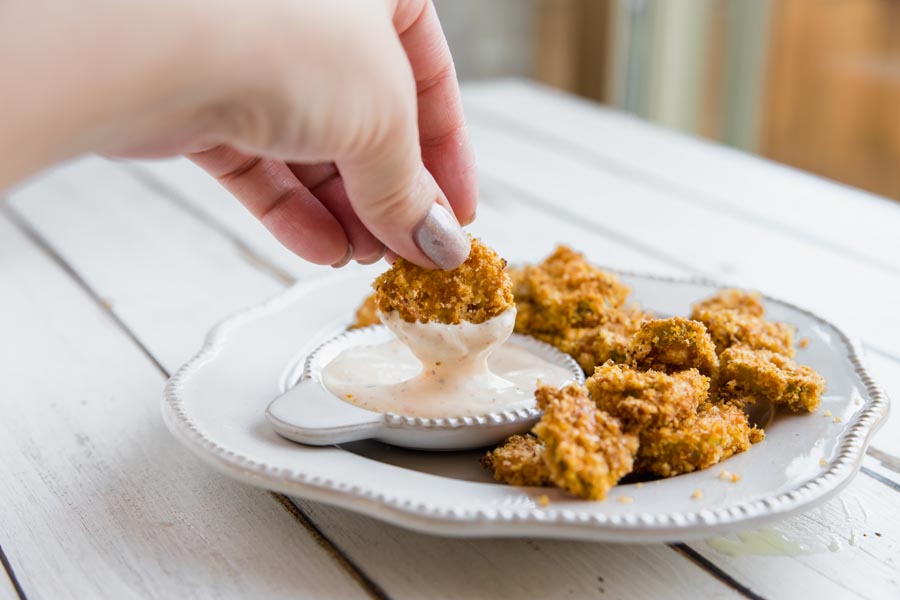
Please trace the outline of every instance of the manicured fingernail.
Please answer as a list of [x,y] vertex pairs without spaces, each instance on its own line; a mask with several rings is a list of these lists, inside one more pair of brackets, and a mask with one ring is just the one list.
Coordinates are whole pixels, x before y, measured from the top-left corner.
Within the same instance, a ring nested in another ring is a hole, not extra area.
[[353,252],[353,247],[348,242],[346,254],[339,260],[331,265],[334,269],[340,268],[348,264],[352,258]]
[[371,258],[367,260],[357,260],[357,263],[361,265],[371,265],[376,263],[380,261],[384,256],[386,251],[386,246],[382,245],[380,252],[379,252]]
[[470,251],[470,242],[454,217],[442,206],[433,203],[426,216],[413,233],[413,238],[419,249],[439,267],[446,270],[453,269],[461,265],[466,259]]

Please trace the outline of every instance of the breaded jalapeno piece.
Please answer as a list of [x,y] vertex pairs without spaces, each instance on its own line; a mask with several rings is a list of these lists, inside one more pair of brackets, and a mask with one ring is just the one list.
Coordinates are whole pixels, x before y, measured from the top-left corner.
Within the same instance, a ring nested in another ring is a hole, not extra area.
[[602,500],[621,478],[632,470],[634,456],[638,448],[638,436],[624,433],[619,420],[603,411],[599,410],[583,386],[572,384],[559,389],[543,385],[536,390],[535,397],[544,414],[532,430],[544,445],[543,458],[553,484],[581,498],[593,500]]
[[373,286],[375,290],[374,301],[379,311],[385,314],[396,311],[404,321],[409,322],[457,324],[464,321],[478,324],[498,315],[514,306],[511,280],[505,271],[506,262],[493,250],[476,238],[472,238],[470,255],[460,267],[449,271],[424,269],[402,258],[397,258],[393,266],[375,280]]
[[713,376],[718,368],[718,360],[715,346],[703,323],[681,317],[644,321],[631,340],[626,351],[626,360],[637,368],[644,370],[650,369],[670,373],[695,368],[705,375]]
[[549,470],[545,464],[543,457],[545,446],[536,436],[528,434],[524,435],[517,434],[510,437],[501,445],[486,454],[481,461],[483,466],[492,472],[495,480],[518,486],[542,486],[551,485]]

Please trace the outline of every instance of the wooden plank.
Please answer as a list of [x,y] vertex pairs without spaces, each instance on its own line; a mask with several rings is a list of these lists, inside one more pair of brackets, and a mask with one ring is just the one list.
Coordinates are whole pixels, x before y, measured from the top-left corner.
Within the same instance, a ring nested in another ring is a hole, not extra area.
[[[783,522],[769,529],[772,533],[758,536],[755,543],[739,543],[736,537],[719,538],[694,546],[704,557],[748,584],[753,591],[767,598],[900,598],[900,564],[896,559],[900,550],[900,523],[895,517],[898,495],[871,477],[858,475],[849,489],[836,498],[804,515]],[[785,549],[771,556],[764,553],[776,551],[770,544],[776,540],[786,541]],[[796,556],[786,557],[784,552],[795,552]],[[722,551],[737,553],[731,557]]]
[[0,600],[20,600],[20,597],[8,573],[1,569],[0,570]]
[[[490,179],[519,195],[522,201],[555,213],[566,212],[596,227],[616,230],[624,241],[652,250],[679,265],[724,282],[758,289],[808,308],[837,323],[852,335],[860,335],[865,343],[890,354],[900,355],[896,331],[900,331],[900,279],[880,269],[837,253],[708,206],[674,205],[664,191],[647,187],[573,160],[549,148],[508,132],[495,130],[476,120],[469,125],[483,171]],[[883,427],[876,440],[900,437],[900,418],[893,418]],[[887,393],[900,397],[900,388]]]
[[[602,264],[620,269],[678,275],[687,273],[652,253],[634,248],[597,234],[596,228],[584,226],[523,204],[516,195],[503,188],[486,182],[480,188],[479,218],[467,229],[475,235],[483,237],[511,262],[538,261],[550,251],[549,242],[544,243],[549,230],[557,241],[567,240]],[[257,261],[265,262],[293,278],[298,279],[321,272],[321,268],[302,261],[285,249],[220,186],[197,166],[184,159],[173,159],[164,161],[137,161],[124,165],[128,171],[137,175],[139,179],[177,202],[252,252]]]
[[[823,313],[861,333],[868,342],[889,350],[899,342],[892,332],[900,328],[900,314],[892,308],[900,303],[900,276],[829,250],[708,206],[690,207],[673,203],[666,193],[572,160],[544,146],[475,121],[470,127],[479,152],[479,160],[486,175],[520,195],[522,199],[551,211],[566,211],[597,227],[615,228],[633,244],[650,247],[699,273],[760,288]],[[834,293],[834,276],[839,276],[842,289],[865,295],[867,310],[862,311],[850,294]]]
[[[41,232],[52,232],[54,243],[62,247],[78,246],[78,259],[86,262],[107,264],[107,269],[84,271],[85,282],[126,322],[153,320],[157,325],[142,340],[168,372],[187,361],[201,344],[211,326],[242,306],[252,304],[283,289],[283,282],[240,247],[217,235],[208,235],[206,224],[154,193],[134,184],[132,179],[100,158],[92,158],[64,167],[42,179],[40,185],[24,187],[10,198],[10,203],[23,214],[30,216]],[[242,286],[235,286],[227,280],[227,272],[236,264],[248,265]],[[139,289],[120,286],[121,279],[144,278],[154,286]],[[72,179],[104,183],[70,191]],[[172,244],[171,239],[194,239],[191,252]],[[140,259],[123,252],[122,244],[141,247]],[[212,257],[221,262],[221,266],[211,270]],[[79,194],[70,202],[63,200],[73,193]],[[121,304],[130,310],[121,312],[115,309]],[[115,223],[118,230],[110,233],[110,223]],[[197,314],[205,314],[207,318],[197,319]]]
[[[330,597],[366,597],[366,592],[294,517],[264,492],[217,475],[175,445],[159,418],[159,397],[165,377],[99,304],[4,217],[0,217],[0,334],[0,364],[4,364],[4,394],[0,395],[0,478],[3,482],[0,540],[26,594],[34,598],[135,597],[295,597],[299,595]],[[81,219],[68,225],[85,228],[82,249],[96,260],[127,267],[120,275],[135,277],[140,265],[111,261],[107,252],[97,252],[90,223],[103,216],[82,205]],[[126,222],[117,221],[120,243],[130,234]],[[133,298],[129,305],[141,312],[141,300]],[[142,244],[148,262],[154,246]],[[56,194],[60,208],[69,199]],[[51,222],[60,215],[46,214],[42,217]],[[57,220],[55,226],[65,229],[65,221]]]
[[[877,597],[893,589],[893,567],[887,559],[896,546],[876,540],[896,539],[890,520],[886,524],[884,505],[896,501],[891,489],[865,475],[860,475],[844,495],[809,514],[780,523],[772,529],[791,540],[813,546],[815,554],[796,557],[754,557],[765,563],[765,569],[756,571],[745,567],[744,558],[721,555],[702,543],[691,545],[701,556],[756,592],[773,597],[788,597],[805,589],[804,578],[816,580],[815,586],[859,587],[861,597]],[[388,568],[398,555],[403,563],[417,565],[399,582],[391,582],[387,589],[399,594],[413,593],[427,582],[447,580],[451,582],[462,573],[469,573],[473,584],[483,582],[476,575],[488,555],[492,570],[498,561],[497,556],[509,556],[514,563],[520,563],[519,555],[505,547],[511,541],[491,541],[441,540],[392,528],[378,529],[381,543],[389,536],[399,549],[374,558],[359,549],[371,542],[369,527],[379,527],[369,519],[301,500],[299,504],[353,559],[375,573]],[[521,214],[522,205],[516,202],[516,195],[487,181],[482,197],[490,210],[481,209],[477,225],[482,225],[486,236],[500,235],[512,255],[529,252],[521,245],[536,246],[535,240],[546,239],[548,233],[559,234],[559,239],[572,239],[570,230],[556,230],[557,222],[547,223],[553,214],[530,211],[526,220],[543,224],[542,230],[527,230],[514,237],[508,233],[520,226],[514,215]],[[855,502],[873,523],[871,531],[855,524],[856,545],[850,545],[851,531],[840,529],[846,524],[841,502]],[[560,552],[559,565],[571,562],[566,553],[571,544],[538,542],[543,552],[537,555],[546,561],[545,552],[557,557]],[[539,582],[521,574],[533,572],[530,568],[522,568],[519,575],[523,589],[534,589],[543,592],[557,588],[542,588]],[[578,570],[572,579],[575,593],[585,591],[590,580]],[[455,556],[447,565],[434,561],[421,561],[420,556],[433,554]],[[846,575],[834,567],[837,561],[853,564],[854,573]],[[822,555],[822,544],[831,545],[833,539],[841,548],[838,553]],[[576,246],[602,236],[581,233]],[[783,569],[790,576],[790,586],[775,588],[784,579],[780,575]],[[871,581],[858,582],[867,572],[876,574]],[[867,459],[867,466],[878,468],[877,461]],[[462,586],[459,596],[464,596],[472,590]],[[582,556],[583,549],[578,547],[575,555]],[[546,578],[545,571],[540,571],[540,578]],[[568,578],[571,572],[560,569]],[[466,551],[449,548],[468,547]],[[489,551],[482,547],[492,545]],[[876,521],[874,515],[883,516]]]
[[[172,223],[173,219],[192,220],[187,214],[178,217],[155,204],[172,204],[111,164],[94,160],[58,171],[11,199],[14,207],[87,281],[102,283],[104,293],[115,299],[111,309],[165,366],[179,362],[183,354],[197,349],[193,333],[198,326],[209,327],[215,319],[202,300],[202,294],[216,295],[232,300],[235,310],[247,301],[243,290],[256,284],[255,265],[237,260],[226,239],[213,229]],[[322,505],[316,507],[316,526],[389,595],[419,598],[430,581],[422,573],[438,577],[440,595],[453,595],[480,572],[479,581],[495,578],[497,597],[519,597],[522,591],[512,584],[528,573],[533,585],[562,583],[559,559],[535,548],[535,543],[518,540],[454,542],[428,536],[417,536],[369,519],[350,517],[345,513]],[[715,595],[729,596],[731,590],[675,552],[661,545],[627,548],[628,561],[621,560],[622,549],[614,545],[585,545],[581,553],[564,553],[571,563],[566,565],[566,576],[579,591],[603,584],[596,577],[609,577],[604,589],[614,597],[634,596],[636,572],[628,575],[623,570],[633,563],[642,565],[641,577],[647,580],[639,586],[651,597],[664,593]],[[178,327],[162,324],[161,317],[143,311],[139,298],[164,290],[166,305],[182,303],[178,314],[182,316]],[[165,259],[181,260],[191,268],[157,269],[150,257],[156,251],[166,251]],[[107,260],[104,255],[90,250],[91,241],[98,236],[117,248],[117,260]],[[157,234],[163,226],[167,228],[165,250],[140,242]],[[133,201],[119,211],[113,207],[127,197]],[[598,571],[598,565],[613,564],[607,572]],[[132,220],[143,232],[125,227]],[[181,293],[184,285],[196,288],[189,294]],[[104,215],[92,225],[85,223],[100,214]],[[216,274],[222,280],[218,283],[208,280]],[[63,210],[66,219],[53,218]],[[233,294],[221,286],[234,286]],[[311,510],[312,504],[303,503],[304,510]],[[196,324],[189,323],[191,313]],[[558,544],[560,551],[568,544]]]
[[[300,504],[320,526],[328,530],[331,537],[360,561],[364,561],[370,573],[388,573],[396,569],[398,564],[407,566],[391,578],[388,588],[392,596],[416,598],[428,590],[443,598],[542,598],[567,597],[578,598],[603,596],[614,598],[709,597],[738,597],[737,593],[719,584],[707,573],[690,565],[683,557],[662,545],[619,545],[566,541],[520,539],[472,540],[434,537],[384,525],[364,516],[300,500]],[[378,551],[367,550],[377,539]]]
[[900,238],[893,233],[900,230],[900,211],[895,203],[862,191],[847,187],[726,147],[656,126],[636,118],[560,92],[522,81],[466,85],[463,96],[468,120],[473,123],[515,130],[517,138],[543,144],[550,152],[566,154],[569,161],[589,161],[595,169],[612,170],[623,177],[666,190],[671,202],[713,205],[826,246],[839,249],[849,256],[862,256],[895,272],[899,269],[893,257],[900,256]]
[[875,352],[867,352],[866,363],[872,376],[883,388],[894,402],[892,415],[884,427],[882,432],[877,435],[875,446],[880,450],[900,459],[900,419],[897,415],[898,410],[896,402],[900,402],[900,360]]
[[848,2],[785,0],[775,4],[772,18],[773,30],[767,41],[771,46],[766,86],[763,153],[775,159],[900,200],[900,123],[895,116],[900,94],[896,73],[889,67],[900,53],[900,36],[897,32],[896,4],[883,0],[859,0]]

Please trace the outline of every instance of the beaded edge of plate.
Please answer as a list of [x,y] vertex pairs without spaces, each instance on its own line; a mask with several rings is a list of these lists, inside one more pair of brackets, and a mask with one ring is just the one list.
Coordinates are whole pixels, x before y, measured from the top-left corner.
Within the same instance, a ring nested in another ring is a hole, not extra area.
[[[680,530],[699,525],[722,526],[768,515],[786,515],[800,510],[815,500],[832,496],[849,483],[855,465],[860,464],[866,443],[889,412],[888,396],[868,373],[863,363],[859,345],[831,322],[808,310],[765,294],[763,298],[794,310],[834,330],[846,348],[846,356],[866,390],[867,400],[863,408],[847,426],[837,455],[820,475],[796,488],[776,495],[715,509],[673,513],[630,513],[613,515],[550,507],[504,508],[475,508],[443,507],[388,494],[354,484],[261,463],[223,447],[207,437],[186,415],[182,393],[186,381],[198,368],[214,359],[223,346],[229,332],[252,320],[283,308],[298,298],[328,284],[359,275],[347,273],[331,275],[298,284],[263,303],[237,313],[211,330],[201,350],[169,379],[165,388],[162,408],[164,420],[172,433],[196,453],[208,459],[211,453],[220,468],[254,476],[253,482],[260,486],[259,474],[304,488],[317,499],[349,507],[346,497],[375,502],[390,510],[397,521],[412,526],[412,516],[451,523],[480,525],[485,521],[540,527],[588,527],[602,531]],[[643,274],[606,268],[611,272],[625,276],[675,284],[702,285],[718,288],[730,287],[703,277],[685,278]],[[368,514],[387,518],[383,511],[362,511]]]

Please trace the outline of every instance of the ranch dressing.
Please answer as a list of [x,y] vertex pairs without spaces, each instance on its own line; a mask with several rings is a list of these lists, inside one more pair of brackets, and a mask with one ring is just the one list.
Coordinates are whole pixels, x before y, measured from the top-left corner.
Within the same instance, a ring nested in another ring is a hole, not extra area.
[[481,415],[492,412],[533,407],[535,403],[533,395],[538,381],[558,387],[573,379],[570,372],[535,355],[522,347],[507,341],[514,328],[516,311],[512,308],[480,324],[407,323],[395,311],[381,315],[382,321],[398,338],[380,345],[352,347],[344,350],[322,370],[322,383],[333,395],[369,410],[406,416],[438,418]]

